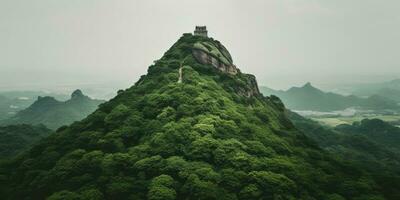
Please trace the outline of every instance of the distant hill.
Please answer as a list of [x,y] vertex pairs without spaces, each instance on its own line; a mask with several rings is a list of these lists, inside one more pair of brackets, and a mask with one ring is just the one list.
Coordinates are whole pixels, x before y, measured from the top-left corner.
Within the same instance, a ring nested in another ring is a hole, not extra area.
[[49,95],[50,95],[60,100],[65,100],[69,97],[68,96],[51,93],[49,93],[38,91],[4,91],[0,92],[0,120],[3,120],[11,117],[14,116],[17,112],[22,110],[30,106],[35,101],[38,96]]
[[362,96],[366,96],[379,95],[393,100],[397,102],[400,102],[400,79],[395,79],[390,81],[384,82],[374,83],[364,84],[356,86],[354,86],[352,93],[356,95]]
[[385,109],[399,109],[398,104],[392,100],[386,98],[378,95],[374,95],[367,98],[358,97],[354,95],[345,96],[338,94],[330,92],[325,92],[313,86],[309,83],[308,83],[301,87],[293,87],[285,91],[281,90],[274,90],[270,88],[264,87],[260,87],[261,92],[265,95],[274,95],[279,97],[289,109],[296,110],[330,111],[343,110],[350,107],[356,107],[364,109],[380,110]]
[[75,90],[72,94],[70,99],[66,101],[59,101],[54,98],[49,96],[43,97],[39,97],[32,105],[25,109],[20,111],[14,116],[9,119],[3,121],[2,124],[43,124],[48,127],[52,129],[56,129],[61,126],[70,124],[75,121],[80,120],[84,118],[92,112],[97,109],[98,105],[104,101],[100,100],[96,100],[84,95],[80,90]]
[[50,135],[52,131],[43,125],[34,126],[25,124],[21,125],[0,126],[0,159],[10,158],[25,150],[29,149],[32,145],[41,139]]

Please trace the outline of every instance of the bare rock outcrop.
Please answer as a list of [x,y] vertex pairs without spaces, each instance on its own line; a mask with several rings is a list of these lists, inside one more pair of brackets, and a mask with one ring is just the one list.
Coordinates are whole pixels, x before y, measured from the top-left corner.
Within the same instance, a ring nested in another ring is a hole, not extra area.
[[249,74],[245,74],[246,78],[246,82],[247,82],[245,87],[241,87],[237,88],[237,92],[239,95],[248,97],[257,96],[261,94],[259,90],[258,83],[257,85],[256,77],[253,75]]
[[248,74],[244,74],[240,73],[240,71],[233,63],[231,56],[228,51],[220,42],[216,41],[208,41],[204,42],[197,42],[194,46],[192,50],[192,54],[195,59],[200,63],[206,65],[210,65],[216,68],[222,72],[232,75],[241,75],[235,78],[241,79],[243,84],[238,84],[234,89],[239,96],[251,97],[260,95],[260,93],[257,82],[255,76]]
[[235,65],[222,62],[219,58],[217,58],[209,53],[208,53],[201,49],[194,48],[192,51],[193,55],[198,62],[202,64],[211,65],[223,72],[234,75],[238,73],[240,71],[239,70]]

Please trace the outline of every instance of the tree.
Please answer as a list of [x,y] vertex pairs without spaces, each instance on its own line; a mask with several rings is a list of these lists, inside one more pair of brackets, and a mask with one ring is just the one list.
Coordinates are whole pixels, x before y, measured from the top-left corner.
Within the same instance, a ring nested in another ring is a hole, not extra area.
[[150,184],[148,194],[147,196],[149,200],[172,200],[176,198],[176,192],[173,187],[174,183],[174,181],[172,177],[164,174],[157,177],[153,178]]
[[79,200],[81,199],[79,195],[76,193],[64,190],[63,191],[57,192],[48,197],[47,200]]

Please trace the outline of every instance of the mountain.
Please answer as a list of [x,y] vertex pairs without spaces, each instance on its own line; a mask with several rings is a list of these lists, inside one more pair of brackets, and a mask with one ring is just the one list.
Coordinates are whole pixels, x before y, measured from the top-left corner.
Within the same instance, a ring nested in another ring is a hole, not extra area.
[[400,109],[399,105],[394,101],[378,95],[374,95],[367,98],[363,98],[352,95],[346,96],[330,92],[325,92],[311,85],[311,83],[308,83],[301,87],[293,87],[285,91],[281,90],[274,90],[270,88],[265,87],[261,87],[261,92],[266,95],[275,95],[282,99],[283,102],[289,109],[296,110],[329,111],[343,110],[350,107],[356,107],[362,109],[380,110],[391,109]]
[[355,94],[356,95],[363,96],[367,96],[378,95],[383,97],[388,98],[399,103],[400,101],[400,79],[395,79],[393,80],[384,82],[372,83],[365,84],[353,86],[353,88],[351,92]]
[[47,93],[39,91],[4,91],[0,92],[0,120],[3,120],[11,117],[15,115],[17,112],[22,110],[30,106],[35,100],[38,96],[47,95],[51,95],[57,98],[58,99],[65,99],[65,97],[66,96],[52,93]]
[[388,199],[400,199],[400,192],[397,187],[400,185],[400,150],[398,142],[400,135],[399,128],[393,126],[379,119],[365,119],[352,125],[340,125],[334,128],[323,126],[316,122],[301,116],[295,112],[287,111],[289,117],[296,127],[300,129],[305,135],[317,142],[320,147],[342,160],[350,163],[369,172],[381,187],[386,195]]
[[368,174],[344,162],[340,162],[319,147],[293,126],[284,113],[285,108],[279,98],[262,96],[259,92],[255,77],[241,72],[233,63],[233,59],[226,48],[218,41],[207,37],[184,34],[162,57],[149,67],[147,75],[143,75],[131,88],[119,91],[116,97],[103,104],[93,113],[84,119],[62,128],[10,163],[1,166],[0,195],[6,199],[146,199],[154,200],[183,199],[384,199],[382,190]]
[[23,124],[21,125],[17,125],[3,126],[5,127],[0,126],[0,159],[10,158],[25,150],[29,149],[33,144],[46,137],[50,135],[52,132],[51,130],[42,125],[36,126]]
[[84,95],[80,90],[76,90],[71,94],[71,98],[66,101],[59,101],[54,98],[49,96],[41,97],[39,96],[38,98],[32,105],[25,109],[20,111],[14,116],[9,119],[3,121],[2,124],[33,124],[31,125],[43,124],[48,127],[52,129],[56,129],[64,125],[68,125],[75,121],[80,120],[84,118],[92,112],[96,110],[99,104],[103,103],[105,101],[92,99],[89,97]]

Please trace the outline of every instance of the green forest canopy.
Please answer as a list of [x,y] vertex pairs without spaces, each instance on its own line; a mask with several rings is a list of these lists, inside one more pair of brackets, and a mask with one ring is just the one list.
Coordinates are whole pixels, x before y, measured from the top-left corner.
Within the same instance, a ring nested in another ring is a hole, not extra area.
[[[275,97],[264,97],[260,95],[246,97],[237,93],[238,89],[249,90],[248,80],[250,76],[240,73],[234,76],[222,73],[211,66],[199,64],[191,55],[192,46],[197,42],[217,42],[212,39],[185,34],[166,52],[164,56],[148,69],[148,74],[144,76],[131,88],[119,92],[115,98],[103,104],[93,113],[83,120],[61,128],[55,133],[12,162],[2,165],[1,195],[9,199],[148,199],[156,200],[167,199],[352,199],[385,199],[384,192],[367,173],[353,166],[335,159],[298,131],[286,117],[282,103]],[[177,83],[179,63],[186,58],[183,74],[183,83]]]

